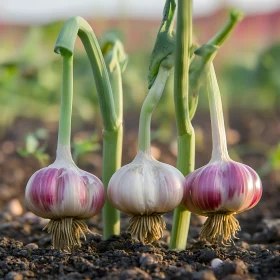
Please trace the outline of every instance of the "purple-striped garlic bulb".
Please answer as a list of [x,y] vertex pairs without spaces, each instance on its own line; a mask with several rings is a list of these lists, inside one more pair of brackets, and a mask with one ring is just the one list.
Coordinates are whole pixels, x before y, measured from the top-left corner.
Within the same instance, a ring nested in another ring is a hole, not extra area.
[[162,218],[163,214],[173,210],[181,203],[183,192],[184,177],[179,170],[170,165],[159,162],[148,151],[144,152],[139,150],[134,160],[129,164],[124,166],[113,175],[109,183],[108,190],[108,197],[113,206],[119,210],[133,216],[129,222],[128,230],[134,239],[138,239],[144,243],[150,243],[159,239],[162,235],[165,224]]
[[182,203],[189,211],[208,217],[200,233],[200,238],[208,240],[211,242],[218,242],[227,243],[236,237],[236,233],[240,228],[239,223],[233,215],[249,209],[255,206],[261,198],[262,192],[262,185],[259,177],[255,171],[247,165],[231,160],[228,154],[220,93],[213,66],[212,65],[208,79],[208,89],[212,131],[213,146],[212,157],[209,163],[191,173],[186,177],[184,193],[184,197]]
[[73,161],[71,155],[69,146],[59,145],[57,151],[57,157],[54,163],[45,168],[39,170],[32,175],[27,184],[25,194],[26,204],[30,211],[40,217],[50,219],[49,223],[44,228],[51,234],[54,248],[59,249],[71,249],[81,246],[80,239],[80,235],[85,236],[84,232],[90,232],[87,226],[82,220],[90,218],[98,213],[102,208],[105,202],[105,191],[102,182],[95,176],[78,168]]

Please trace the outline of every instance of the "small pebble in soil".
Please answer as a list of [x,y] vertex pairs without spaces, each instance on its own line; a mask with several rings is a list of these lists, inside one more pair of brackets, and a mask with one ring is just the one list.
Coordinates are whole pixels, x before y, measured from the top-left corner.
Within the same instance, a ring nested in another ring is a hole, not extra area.
[[20,216],[22,215],[23,211],[23,209],[19,200],[17,199],[13,199],[11,200],[10,200],[6,207],[6,211],[10,213],[11,215],[15,217]]
[[25,248],[28,249],[38,249],[38,245],[34,243],[30,243],[26,245]]
[[163,259],[163,257],[161,255],[157,254],[151,255],[153,254],[142,254],[142,256],[140,258],[140,262],[141,268],[145,268],[150,265],[153,264],[155,264],[162,261]]
[[211,262],[211,266],[214,270],[215,269],[222,265],[223,263],[223,261],[222,260],[218,258],[214,258]]
[[21,218],[22,221],[31,225],[38,224],[36,225],[41,225],[43,229],[43,227],[49,222],[49,219],[45,219],[37,216],[31,212],[26,212]]
[[23,222],[30,224],[40,223],[38,222],[40,222],[39,217],[34,214],[31,212],[26,212],[21,218]]

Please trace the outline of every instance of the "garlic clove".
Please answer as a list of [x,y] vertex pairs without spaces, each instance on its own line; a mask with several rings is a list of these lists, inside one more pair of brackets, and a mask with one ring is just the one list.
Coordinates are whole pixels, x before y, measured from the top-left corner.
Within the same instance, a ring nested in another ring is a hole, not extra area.
[[57,177],[58,169],[52,168],[44,168],[39,170],[32,175],[27,184],[25,195],[25,201],[26,205],[30,211],[39,216],[43,218],[52,218],[53,216],[51,209],[57,200],[56,196],[57,196],[56,188],[57,184]]
[[[249,172],[251,176],[253,183],[253,188],[252,193],[250,198],[246,204],[244,204],[244,209],[247,210],[253,208],[259,201],[262,195],[262,184],[260,178],[256,172],[250,167],[246,165],[243,164],[243,165]],[[242,208],[240,212],[244,211],[243,210]]]

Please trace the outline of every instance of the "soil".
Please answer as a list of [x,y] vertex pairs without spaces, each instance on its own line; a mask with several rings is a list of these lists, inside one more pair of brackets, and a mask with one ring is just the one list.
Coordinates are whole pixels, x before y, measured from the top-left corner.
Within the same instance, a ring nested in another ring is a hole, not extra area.
[[[198,279],[206,280],[219,279],[280,279],[280,205],[278,195],[280,188],[280,179],[278,173],[270,169],[262,178],[264,192],[260,203],[253,209],[236,216],[240,223],[242,229],[235,243],[229,246],[225,246],[198,241],[198,235],[203,223],[203,218],[192,214],[187,250],[179,251],[168,251],[172,221],[172,213],[164,215],[167,226],[163,238],[152,244],[146,245],[136,241],[132,241],[129,234],[124,231],[130,217],[122,214],[122,234],[118,236],[113,236],[107,240],[102,239],[102,225],[101,214],[87,221],[88,226],[94,234],[87,234],[87,240],[83,242],[82,248],[74,250],[71,254],[52,249],[50,236],[42,229],[47,221],[34,215],[24,207],[24,188],[29,177],[41,167],[37,160],[32,157],[22,158],[16,153],[16,147],[22,147],[25,133],[43,126],[50,130],[50,139],[47,151],[53,159],[55,150],[56,130],[51,124],[43,124],[34,120],[18,119],[12,129],[6,131],[1,141],[0,162],[0,279],[10,280],[29,279]],[[231,126],[233,133],[239,132],[236,142],[240,145],[256,145],[260,147],[265,146],[259,144],[275,145],[280,138],[279,125],[276,119],[267,121],[265,117],[253,114],[244,115],[240,114],[233,118]],[[205,122],[205,116],[201,115],[196,118],[197,127],[206,131],[204,135],[204,145],[197,152],[198,157],[197,161],[199,166],[206,163],[210,156],[209,148],[211,144],[209,122]],[[267,150],[261,148],[256,150],[248,151],[242,155],[242,161],[258,170],[265,164]],[[130,147],[124,150],[124,163],[129,162],[135,153],[137,147],[135,143],[137,131],[134,125],[126,127],[125,147]],[[93,155],[87,156],[80,161],[80,167],[101,177],[101,151]],[[170,147],[156,142],[155,151],[161,161],[175,165],[175,157]],[[83,127],[73,133],[76,135],[90,131],[91,127]],[[218,257],[220,265],[216,267],[210,262]],[[255,126],[260,127],[261,122],[263,129],[256,130]]]

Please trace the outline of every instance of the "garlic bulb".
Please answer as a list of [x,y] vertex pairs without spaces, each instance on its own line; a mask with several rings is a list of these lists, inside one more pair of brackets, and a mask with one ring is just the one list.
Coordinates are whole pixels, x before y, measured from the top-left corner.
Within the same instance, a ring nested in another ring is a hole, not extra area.
[[78,247],[80,246],[80,237],[81,233],[85,237],[84,232],[89,232],[87,225],[81,220],[90,218],[98,213],[105,203],[105,194],[104,187],[101,181],[95,176],[78,168],[73,161],[71,155],[69,146],[59,146],[57,152],[57,157],[54,163],[45,168],[39,170],[32,175],[27,184],[25,193],[26,201],[26,205],[28,209],[38,216],[45,218],[51,219],[44,229],[47,229],[52,236],[54,248],[63,249]]
[[221,160],[213,160],[205,166],[198,169],[190,174],[186,177],[183,204],[188,210],[199,215],[208,216],[208,218],[202,229],[200,236],[203,239],[207,239],[213,242],[221,240],[227,242],[235,238],[235,232],[241,229],[238,222],[233,215],[239,213],[254,207],[260,199],[262,192],[262,187],[260,179],[256,172],[248,166],[234,161],[229,158]]
[[259,177],[253,169],[246,165],[231,160],[228,154],[222,109],[222,105],[218,86],[213,66],[211,66],[210,76],[208,80],[209,84],[209,98],[211,118],[213,145],[212,158],[208,164],[194,171],[186,177],[184,193],[182,204],[190,211],[200,215],[208,216],[200,234],[200,239],[206,239],[212,242],[220,241],[225,244],[235,238],[236,231],[240,230],[239,224],[233,215],[249,209],[255,206],[261,198],[262,192],[262,185]]
[[143,242],[152,242],[158,239],[162,236],[162,232],[165,227],[165,223],[162,218],[162,214],[171,211],[178,206],[181,202],[183,194],[183,190],[184,176],[177,169],[170,165],[162,163],[153,158],[149,152],[138,151],[134,160],[129,164],[124,166],[113,175],[109,183],[108,190],[108,197],[113,206],[121,211],[133,216],[129,223],[128,229],[131,233],[133,238],[137,239]]

